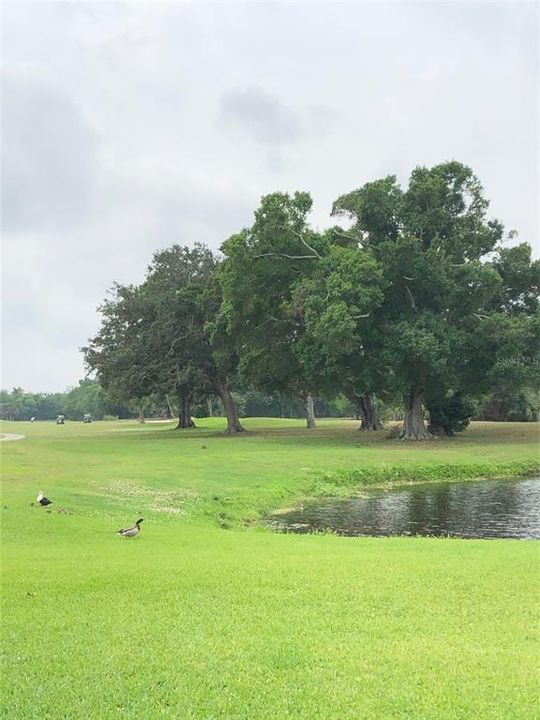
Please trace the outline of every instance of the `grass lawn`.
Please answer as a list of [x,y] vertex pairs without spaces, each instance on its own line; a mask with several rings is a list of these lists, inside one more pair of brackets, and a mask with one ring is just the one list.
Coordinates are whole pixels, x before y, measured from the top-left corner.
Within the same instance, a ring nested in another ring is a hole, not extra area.
[[[514,474],[538,467],[538,425],[476,423],[460,437],[419,445],[386,440],[383,433],[360,434],[351,421],[325,421],[308,433],[299,421],[247,419],[248,435],[224,438],[222,419],[206,419],[197,430],[174,431],[172,424],[100,423],[91,424],[3,423],[2,431],[27,435],[24,440],[2,443],[2,642],[4,653],[0,707],[1,717],[21,719],[193,718],[197,720],[278,718],[321,719],[532,719],[538,716],[538,543],[530,541],[405,538],[351,538],[273,534],[253,523],[261,513],[311,494],[346,492],[359,483]],[[113,534],[140,515],[145,518],[140,537],[129,541]],[[51,512],[31,505],[40,487],[54,501]]]

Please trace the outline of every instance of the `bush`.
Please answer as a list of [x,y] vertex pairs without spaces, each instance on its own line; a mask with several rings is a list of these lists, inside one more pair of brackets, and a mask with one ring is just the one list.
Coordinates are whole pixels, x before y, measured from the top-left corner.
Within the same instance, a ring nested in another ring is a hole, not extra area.
[[455,393],[441,401],[434,401],[428,404],[427,408],[430,416],[430,422],[429,429],[432,434],[437,435],[442,435],[453,436],[456,432],[460,432],[466,429],[474,412],[474,408],[471,402],[464,399],[459,393]]

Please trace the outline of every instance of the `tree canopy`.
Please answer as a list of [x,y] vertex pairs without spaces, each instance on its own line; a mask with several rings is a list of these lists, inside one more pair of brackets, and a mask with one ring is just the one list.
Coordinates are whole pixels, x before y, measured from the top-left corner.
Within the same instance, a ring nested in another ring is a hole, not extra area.
[[179,427],[192,427],[190,408],[194,397],[215,394],[223,401],[228,421],[228,432],[242,432],[241,426],[229,385],[230,375],[235,369],[236,357],[220,316],[221,294],[216,275],[217,262],[212,252],[198,243],[192,248],[177,246],[155,253],[143,283],[137,287],[114,286],[111,297],[106,299],[101,307],[103,319],[100,330],[84,350],[87,364],[105,386],[124,396],[143,398],[153,392],[175,393],[179,407]]
[[356,406],[364,430],[380,429],[375,398],[403,403],[403,439],[426,440],[433,437],[424,419],[431,414],[430,428],[451,432],[465,428],[473,399],[498,389],[506,395],[537,387],[538,367],[540,267],[527,243],[505,246],[502,223],[488,216],[489,204],[479,180],[468,166],[452,160],[430,168],[416,167],[403,189],[393,175],[372,181],[335,199],[331,216],[345,222],[321,232],[308,223],[313,201],[308,192],[273,193],[262,198],[251,226],[241,229],[223,242],[221,258],[199,243],[191,247],[176,246],[154,253],[144,281],[138,286],[115,286],[101,308],[103,325],[85,349],[86,360],[105,388],[120,398],[143,398],[155,392],[177,398],[181,427],[191,426],[191,404],[213,394],[221,399],[228,417],[228,432],[242,431],[231,390],[239,383],[256,391],[300,397],[305,404],[308,427],[314,426],[313,397],[345,396]]
[[298,349],[304,331],[303,316],[294,301],[295,289],[301,280],[310,276],[323,251],[322,238],[309,227],[306,219],[313,203],[308,193],[298,192],[291,196],[285,193],[274,193],[263,198],[252,226],[229,238],[222,247],[225,258],[220,271],[220,279],[223,290],[223,308],[229,334],[233,338],[240,360],[240,373],[258,389],[279,391],[302,396],[306,403],[309,427],[314,425],[311,396],[318,386],[318,377],[313,373]]
[[[439,403],[457,391],[475,392],[478,378],[490,376],[496,355],[478,349],[478,336],[497,338],[488,328],[498,321],[495,316],[503,309],[510,278],[507,255],[499,246],[504,231],[499,221],[487,219],[488,203],[480,183],[469,167],[450,161],[431,168],[415,168],[405,191],[399,188],[393,176],[368,184],[339,198],[333,205],[333,215],[344,215],[353,222],[348,234],[379,263],[384,279],[384,299],[375,312],[374,320],[378,340],[370,346],[404,395],[404,419],[403,438],[427,439],[431,436],[424,423],[423,405]],[[521,282],[530,271],[525,257],[517,273]],[[528,309],[536,310],[532,301]]]

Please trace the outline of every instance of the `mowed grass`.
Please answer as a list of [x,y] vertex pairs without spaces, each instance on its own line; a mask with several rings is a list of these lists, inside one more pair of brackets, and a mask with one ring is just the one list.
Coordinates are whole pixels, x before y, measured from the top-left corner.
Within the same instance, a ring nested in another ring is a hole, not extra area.
[[[332,491],[360,480],[435,478],[440,475],[507,474],[538,465],[538,426],[527,424],[476,424],[459,438],[420,445],[385,440],[384,434],[362,435],[351,421],[323,421],[315,431],[304,431],[301,421],[246,420],[247,436],[222,437],[223,420],[209,419],[198,430],[174,431],[172,424],[139,426],[135,422],[54,425],[50,423],[4,423],[2,431],[27,434],[24,440],[0,444],[3,462],[2,525],[2,641],[4,653],[1,706],[5,718],[191,718],[195,719],[284,718],[423,718],[536,718],[538,707],[538,543],[529,541],[407,538],[349,538],[274,534],[252,522],[261,512],[294,501],[305,493]],[[132,523],[140,513],[145,519],[140,536],[132,541],[115,536],[115,529]],[[54,500],[51,512],[31,505],[40,487]]]

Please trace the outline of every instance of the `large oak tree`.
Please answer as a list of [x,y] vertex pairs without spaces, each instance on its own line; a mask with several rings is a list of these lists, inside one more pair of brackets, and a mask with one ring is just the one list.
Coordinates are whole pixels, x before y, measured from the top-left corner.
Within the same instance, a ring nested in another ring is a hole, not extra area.
[[100,330],[85,349],[86,363],[94,370],[105,387],[114,387],[131,397],[142,397],[152,392],[167,393],[173,391],[178,397],[179,427],[192,427],[190,408],[195,395],[215,394],[221,399],[227,419],[227,433],[243,432],[230,387],[230,378],[235,369],[236,358],[230,337],[220,316],[221,299],[220,286],[216,279],[217,261],[211,250],[197,243],[193,248],[175,246],[154,254],[144,282],[138,287],[115,286],[111,297],[105,300],[101,308],[103,317]]
[[502,225],[486,218],[488,204],[479,181],[469,168],[457,162],[439,164],[431,169],[421,167],[414,170],[406,190],[402,191],[393,176],[367,184],[361,188],[339,198],[334,205],[334,213],[348,216],[353,222],[350,231],[362,247],[369,251],[382,267],[386,297],[374,317],[379,331],[377,353],[381,365],[390,368],[395,381],[404,390],[404,438],[418,440],[431,438],[424,421],[424,405],[427,398],[443,395],[460,384],[460,375],[471,337],[476,332],[500,286],[500,277],[487,261],[502,236]]
[[309,227],[306,219],[313,203],[308,193],[298,192],[291,196],[285,193],[276,193],[263,197],[252,226],[229,238],[221,247],[225,257],[220,273],[223,290],[223,309],[230,335],[234,338],[240,359],[240,370],[245,379],[256,388],[269,391],[277,391],[302,397],[305,403],[307,426],[311,429],[315,424],[312,393],[318,389],[318,381],[298,347],[304,331],[302,314],[293,300],[295,287],[304,278],[310,275],[321,256],[322,238]]

